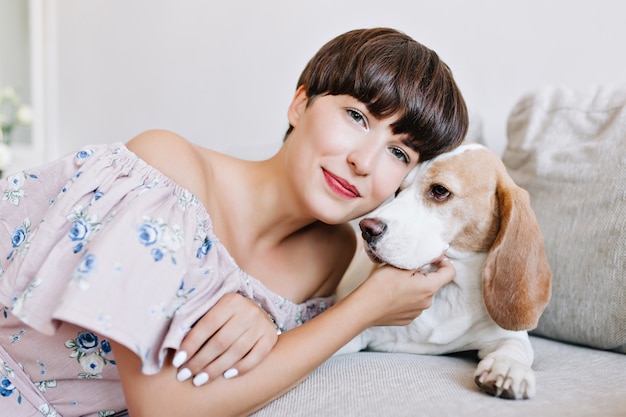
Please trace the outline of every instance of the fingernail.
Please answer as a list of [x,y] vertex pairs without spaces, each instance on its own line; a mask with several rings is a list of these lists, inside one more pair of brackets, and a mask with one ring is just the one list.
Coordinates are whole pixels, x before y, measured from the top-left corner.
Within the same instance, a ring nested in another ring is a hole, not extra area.
[[202,372],[197,375],[194,378],[192,382],[193,382],[194,386],[198,387],[203,385],[208,382],[209,378],[209,376],[206,372]]
[[178,368],[186,361],[187,357],[187,353],[184,351],[181,351],[177,352],[172,361],[172,365],[177,368]]
[[181,382],[185,381],[191,377],[192,376],[192,372],[187,368],[184,368],[178,372],[177,376],[177,380]]
[[237,376],[238,374],[238,370],[234,368],[231,368],[224,372],[223,377],[226,379],[230,379]]

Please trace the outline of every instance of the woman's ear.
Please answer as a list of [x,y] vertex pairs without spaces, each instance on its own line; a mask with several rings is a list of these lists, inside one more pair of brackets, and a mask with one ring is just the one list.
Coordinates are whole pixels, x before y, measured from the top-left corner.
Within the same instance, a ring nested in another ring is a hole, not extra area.
[[303,86],[299,86],[296,91],[291,103],[288,108],[288,119],[291,126],[296,127],[299,121],[307,106],[308,98],[306,92],[306,88]]

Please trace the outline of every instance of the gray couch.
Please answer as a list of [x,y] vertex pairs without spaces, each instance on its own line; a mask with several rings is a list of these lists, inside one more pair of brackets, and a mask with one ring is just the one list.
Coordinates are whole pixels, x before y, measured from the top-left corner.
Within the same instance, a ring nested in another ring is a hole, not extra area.
[[438,356],[362,352],[332,357],[299,385],[258,412],[253,416],[411,416],[531,416],[626,416],[626,88],[596,86],[582,93],[555,87],[544,87],[522,98],[512,111],[508,121],[508,137],[503,159],[515,181],[528,190],[544,236],[549,261],[554,274],[552,299],[531,337],[535,353],[534,367],[537,379],[537,396],[530,400],[513,401],[494,398],[483,393],[474,385],[473,374],[477,361],[475,352]]
[[536,356],[534,365],[537,381],[537,395],[534,399],[517,401],[494,398],[483,393],[474,385],[473,374],[477,361],[472,355],[433,356],[372,352],[362,352],[332,357],[301,384],[256,413],[254,417],[277,416],[344,416],[435,417],[440,416],[555,417],[578,416],[609,417],[626,416],[626,355],[573,345],[537,337],[531,337]]

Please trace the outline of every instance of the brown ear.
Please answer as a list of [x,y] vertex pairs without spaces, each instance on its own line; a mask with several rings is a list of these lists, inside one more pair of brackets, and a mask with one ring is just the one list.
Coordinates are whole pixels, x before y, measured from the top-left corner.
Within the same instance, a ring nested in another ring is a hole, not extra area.
[[502,166],[499,172],[497,191],[500,219],[500,229],[485,261],[483,273],[483,292],[487,310],[491,317],[500,327],[510,330],[529,330],[536,327],[540,316],[547,305],[551,295],[551,273],[544,250],[543,239],[534,213],[530,205],[528,193],[516,185]]

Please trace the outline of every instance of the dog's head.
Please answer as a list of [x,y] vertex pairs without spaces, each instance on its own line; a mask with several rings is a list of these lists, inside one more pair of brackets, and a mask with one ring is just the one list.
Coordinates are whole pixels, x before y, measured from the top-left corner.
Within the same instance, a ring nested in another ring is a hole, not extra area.
[[366,250],[372,260],[379,263],[383,262],[404,269],[415,269],[429,264],[446,251],[452,259],[475,253],[488,253],[483,268],[483,292],[487,310],[494,321],[504,329],[523,330],[534,328],[550,297],[551,274],[545,254],[542,237],[526,191],[516,185],[510,177],[500,159],[485,147],[475,144],[465,144],[457,149],[420,164],[407,177],[394,200],[374,211],[359,222]]

